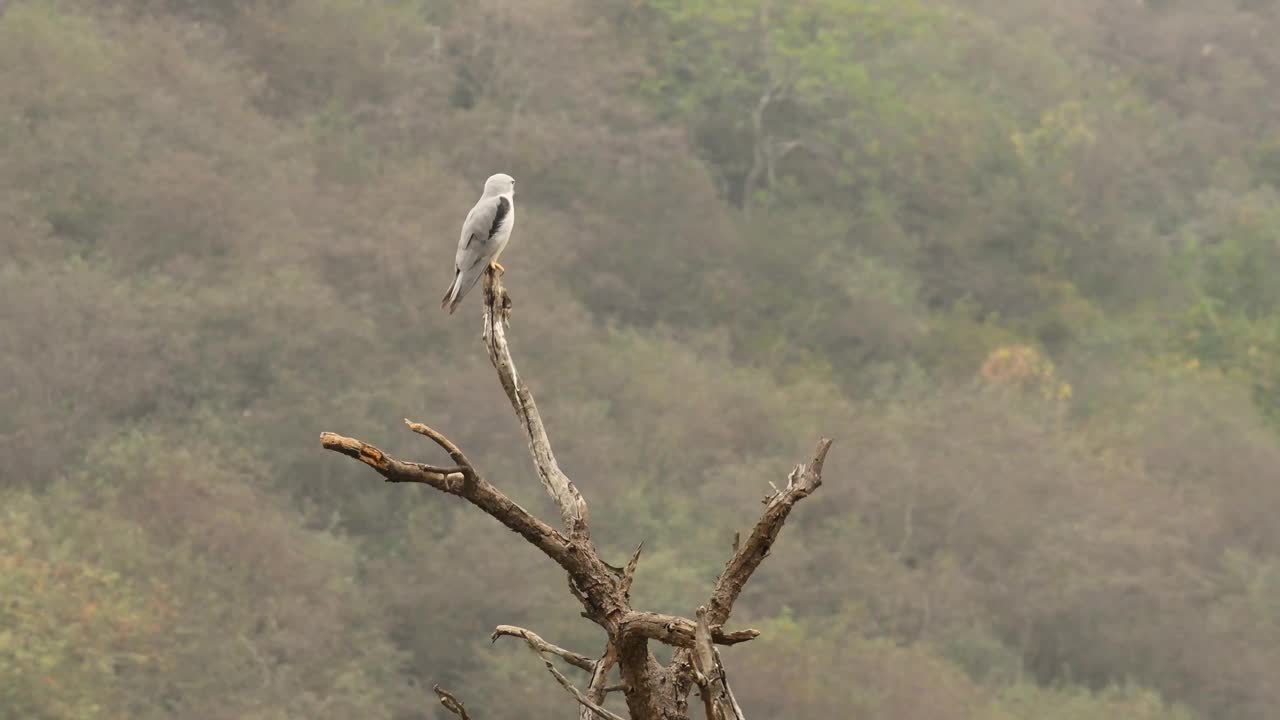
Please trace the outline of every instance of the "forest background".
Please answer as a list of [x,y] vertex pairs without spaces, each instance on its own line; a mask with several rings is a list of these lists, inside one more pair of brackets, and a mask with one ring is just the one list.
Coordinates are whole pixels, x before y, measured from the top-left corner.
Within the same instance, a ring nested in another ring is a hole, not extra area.
[[519,647],[488,644],[493,625],[514,622],[585,653],[601,644],[594,627],[578,618],[557,568],[480,513],[422,487],[388,486],[318,446],[322,429],[366,438],[401,456],[440,461],[399,424],[407,415],[449,432],[514,499],[553,518],[479,341],[478,293],[451,318],[438,311],[462,215],[492,171],[518,177],[520,221],[504,260],[516,306],[512,338],[565,467],[592,504],[596,542],[618,564],[644,539],[637,604],[689,616],[767,490],[823,433],[837,438],[822,492],[797,513],[734,615],[764,635],[724,656],[749,717],[923,720],[1264,720],[1280,700],[1280,281],[1280,3],[1272,0],[1024,0],[11,0],[0,17],[0,717],[411,720],[444,717],[427,688],[440,682],[482,718],[566,716],[568,698]]

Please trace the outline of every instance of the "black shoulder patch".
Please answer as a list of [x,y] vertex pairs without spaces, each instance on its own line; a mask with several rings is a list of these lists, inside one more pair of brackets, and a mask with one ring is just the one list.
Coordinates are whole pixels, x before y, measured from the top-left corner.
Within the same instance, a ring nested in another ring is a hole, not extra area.
[[492,239],[498,232],[510,213],[511,205],[510,201],[504,196],[498,197],[498,205],[493,223],[489,233],[489,238]]

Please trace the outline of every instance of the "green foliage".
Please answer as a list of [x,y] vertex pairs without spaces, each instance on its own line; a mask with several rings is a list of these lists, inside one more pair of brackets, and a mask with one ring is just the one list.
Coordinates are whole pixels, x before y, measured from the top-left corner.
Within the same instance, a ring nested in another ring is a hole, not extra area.
[[[785,717],[792,713],[818,717],[844,714],[851,717],[943,718],[975,718],[982,700],[982,691],[954,667],[922,647],[900,647],[888,639],[860,639],[857,628],[839,623],[799,622],[785,613],[763,626],[764,640],[743,653],[771,658],[772,668],[763,673],[764,664],[749,666],[762,668],[744,677],[742,672],[734,674],[741,701],[769,717]],[[769,692],[770,679],[792,690],[784,695]],[[854,684],[846,680],[854,676],[861,679]]]
[[[88,718],[118,715],[139,699],[130,693],[138,689],[120,678],[169,671],[168,657],[157,651],[164,635],[174,631],[175,600],[166,582],[160,579],[128,578],[92,557],[94,546],[79,539],[74,523],[50,515],[50,502],[74,500],[70,493],[58,492],[44,501],[26,494],[6,494],[0,519],[0,591],[6,600],[0,606],[0,699],[7,712],[21,717]],[[103,528],[105,535],[122,530],[119,525]]]
[[394,2],[373,2],[366,0],[313,0],[278,3],[246,3],[233,22],[236,38],[250,60],[263,71],[269,83],[264,99],[269,108],[278,111],[324,108],[364,112],[369,106],[389,103],[418,77],[424,64],[430,65],[439,30],[424,22],[420,0],[398,0]]
[[1021,720],[1074,720],[1078,719],[1117,720],[1191,720],[1195,717],[1184,706],[1171,706],[1150,690],[1129,686],[1114,686],[1097,693],[1079,690],[1055,690],[1026,685],[1018,685],[1000,692],[994,717]]
[[7,591],[0,653],[7,707],[42,717],[147,717],[233,715],[244,717],[393,717],[404,699],[395,680],[400,656],[390,643],[380,604],[358,590],[359,568],[354,545],[338,535],[304,527],[304,519],[254,489],[247,457],[220,457],[152,435],[132,433],[90,452],[86,471],[41,498],[18,490],[5,493],[0,584]]
[[1183,250],[1182,268],[1194,295],[1179,319],[1173,348],[1196,362],[1227,372],[1248,384],[1260,409],[1274,421],[1280,420],[1280,293],[1267,269],[1280,264],[1280,207],[1273,191],[1269,188],[1238,194],[1211,191],[1201,198],[1204,214],[1194,227],[1195,239]]
[[[779,4],[765,0],[664,0],[649,4],[660,20],[669,43],[657,60],[661,69],[648,88],[660,105],[689,124],[701,150],[718,173],[725,193],[738,204],[755,203],[744,183],[750,175],[755,153],[765,148],[752,123],[752,110],[761,111],[764,133],[773,134],[775,125],[793,126],[788,135],[807,139],[812,144],[805,152],[834,155],[837,162],[854,160],[860,147],[875,144],[873,137],[851,138],[845,128],[871,115],[907,113],[886,77],[877,71],[876,62],[905,39],[926,35],[928,23],[936,15],[915,2],[884,2],[880,0],[809,0]],[[852,179],[841,169],[831,168],[825,175],[842,185]],[[853,139],[855,147],[842,145]]]

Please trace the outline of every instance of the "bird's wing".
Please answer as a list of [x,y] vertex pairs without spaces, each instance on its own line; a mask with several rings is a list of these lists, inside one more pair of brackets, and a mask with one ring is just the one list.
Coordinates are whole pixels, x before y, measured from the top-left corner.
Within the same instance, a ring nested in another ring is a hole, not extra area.
[[472,208],[464,222],[455,260],[455,264],[458,271],[464,272],[491,259],[498,249],[495,237],[500,229],[510,216],[511,204],[508,198],[501,196],[482,199]]

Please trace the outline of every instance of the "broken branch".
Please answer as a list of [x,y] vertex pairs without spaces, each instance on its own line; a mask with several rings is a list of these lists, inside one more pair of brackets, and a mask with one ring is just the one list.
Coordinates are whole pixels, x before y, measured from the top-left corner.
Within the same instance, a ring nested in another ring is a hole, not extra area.
[[786,489],[775,492],[766,502],[766,509],[749,536],[739,547],[718,579],[709,603],[708,622],[712,625],[723,624],[730,616],[734,603],[753,574],[766,556],[795,504],[815,491],[822,484],[822,469],[832,441],[824,437],[819,442],[812,461],[795,467],[789,475]]
[[[672,646],[691,648],[695,647],[696,623],[688,618],[651,612],[631,611],[624,616],[620,624],[621,631],[624,636],[638,636],[659,641]],[[718,625],[710,628],[713,642],[723,645],[732,645],[753,640],[761,634],[758,630],[748,629],[726,632]]]
[[439,468],[396,460],[379,449],[362,441],[326,432],[321,434],[322,446],[356,459],[373,468],[389,482],[426,484],[444,492],[464,498],[537,547],[573,576],[590,577],[598,573],[587,553],[577,552],[561,534],[503,494],[477,473],[468,474],[456,468]]
[[691,654],[695,681],[699,688],[700,696],[703,701],[705,715],[708,720],[726,720],[722,693],[717,686],[723,686],[727,692],[727,686],[723,682],[723,672],[719,657],[712,642],[710,628],[707,621],[707,608],[701,605],[696,611],[695,644]]
[[[588,685],[586,695],[589,700],[596,705],[603,705],[610,688],[606,685],[609,672],[616,661],[616,654],[613,644],[609,642],[603,655],[594,665]],[[591,710],[586,706],[580,706],[579,720],[591,720]]]
[[438,467],[420,463],[406,463],[395,460],[377,448],[361,441],[326,432],[321,434],[321,441],[324,448],[335,451],[356,459],[378,471],[387,482],[400,483],[405,482],[427,484],[446,492],[454,493],[451,482],[465,479],[466,468],[458,467]]
[[724,697],[727,698],[729,707],[734,714],[735,720],[745,720],[745,716],[728,682],[724,667],[717,650],[716,657],[720,672],[720,681],[723,687]]
[[606,720],[627,720],[592,702],[560,672],[555,668],[552,662],[543,657],[543,661],[547,669],[559,683],[563,687],[583,706]]
[[588,657],[560,647],[548,642],[532,631],[519,627],[507,625],[498,625],[491,635],[491,642],[495,642],[500,637],[505,636],[521,638],[541,653],[550,653],[562,658],[571,665],[590,672],[595,669],[596,662]]
[[[495,630],[494,639],[501,635],[506,635],[523,638],[528,646],[543,662],[546,668],[563,688],[568,692],[583,706],[606,720],[626,720],[589,700],[585,695],[564,676],[544,654],[544,648],[552,647],[535,634],[527,630],[510,626],[499,626],[499,630],[506,628],[513,632],[499,632]],[[591,660],[579,655],[589,664],[593,664]]]
[[640,556],[644,544],[642,540],[636,548],[623,572],[620,588],[623,595],[628,598],[634,579],[635,573],[637,569]]
[[471,720],[471,719],[464,706],[457,698],[447,691],[443,689],[438,685],[434,685],[433,690],[437,695],[441,704],[450,712],[463,720]]

